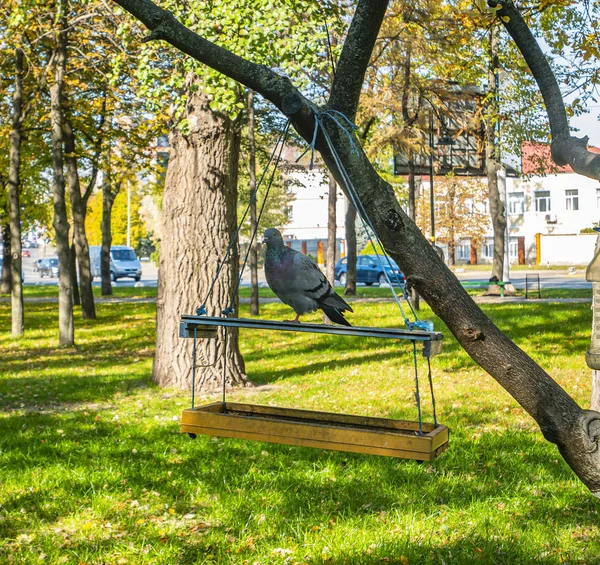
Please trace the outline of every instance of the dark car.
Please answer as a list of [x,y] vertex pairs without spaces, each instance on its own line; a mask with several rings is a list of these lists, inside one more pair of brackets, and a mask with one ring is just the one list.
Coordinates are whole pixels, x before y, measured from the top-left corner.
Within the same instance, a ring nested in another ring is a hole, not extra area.
[[[398,266],[392,259],[381,256],[373,255],[360,255],[357,257],[356,276],[356,282],[365,284],[370,287],[373,283],[383,284],[388,282],[384,273],[386,273],[393,285],[404,284],[404,277]],[[335,280],[338,280],[342,285],[346,285],[347,273],[347,258],[343,258],[336,263],[335,272]]]
[[45,275],[51,277],[58,277],[58,258],[45,258],[40,261],[39,268],[40,277],[43,277]]

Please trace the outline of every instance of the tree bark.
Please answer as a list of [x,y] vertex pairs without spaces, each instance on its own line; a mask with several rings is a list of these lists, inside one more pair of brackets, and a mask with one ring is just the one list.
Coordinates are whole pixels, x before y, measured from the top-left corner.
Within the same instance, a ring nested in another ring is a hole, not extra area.
[[[600,358],[600,281],[592,281],[592,320],[591,343],[590,349],[586,353],[586,361],[592,370],[591,373],[591,382],[592,386],[590,404],[591,410],[600,410],[600,367],[597,366],[596,360]],[[600,250],[600,234],[596,239],[594,258]]]
[[17,337],[24,334],[24,312],[23,301],[21,243],[20,194],[20,174],[22,131],[23,85],[24,59],[23,51],[17,47],[15,51],[15,73],[12,112],[12,124],[10,136],[9,172],[8,187],[10,235],[11,262],[8,266],[11,271],[11,322],[12,336]]
[[357,252],[356,223],[356,219],[357,211],[351,202],[347,197],[346,202],[345,225],[345,230],[347,265],[346,282],[344,290],[344,295],[349,296],[356,296],[356,274]]
[[250,310],[251,315],[258,316],[259,312],[258,266],[258,254],[257,207],[256,194],[254,198],[251,197],[256,189],[256,163],[255,130],[254,93],[251,89],[248,92],[248,133],[249,155],[249,191],[251,196],[250,207],[250,225],[251,235],[256,232],[256,236],[251,242],[251,247],[249,255],[249,266],[251,278],[251,287]]
[[102,207],[101,230],[101,296],[112,296],[112,279],[110,267],[110,250],[112,242],[112,232],[111,227],[112,207],[115,199],[120,189],[120,182],[113,186],[114,182],[112,176],[110,160],[110,154],[107,165],[103,175],[102,192]]
[[11,269],[11,238],[10,225],[7,214],[6,220],[3,216],[3,220],[4,220],[0,226],[0,233],[2,240],[3,247],[2,256],[2,267],[0,270],[0,294],[7,294],[11,293],[12,282]]
[[[74,253],[73,262],[79,266],[79,287],[82,310],[82,318],[87,319],[96,319],[94,299],[92,289],[92,281],[88,242],[85,227],[86,207],[81,191],[75,147],[75,135],[69,120],[65,118],[64,123],[65,149],[65,160],[67,175],[67,186],[70,200],[73,225],[73,241]],[[75,289],[77,286],[76,265],[74,269]]]
[[[592,354],[596,356],[600,356],[600,282],[592,282],[592,311],[593,315],[592,322],[591,346],[588,354]],[[590,403],[591,410],[600,410],[600,370],[596,370],[592,369],[591,375],[592,387]],[[596,253],[598,250],[600,240],[600,235],[596,244]]]
[[[582,409],[548,374],[499,330],[474,302],[420,231],[400,207],[390,186],[379,176],[354,137],[350,139],[348,130],[323,120],[314,144],[345,193],[355,189],[385,248],[433,310],[444,322],[471,358],[498,381],[537,422],[545,438],[556,444],[565,460],[594,495],[600,496],[600,414]],[[152,31],[149,39],[163,39],[202,62],[259,92],[289,117],[294,128],[308,143],[314,139],[316,112],[322,111],[295,89],[289,80],[278,75],[265,66],[255,64],[214,45],[187,29],[170,14],[147,0],[114,0],[144,22]],[[338,111],[350,118],[354,115],[368,60],[364,53],[370,54],[387,5],[385,1],[359,0],[346,40],[332,89],[332,95],[326,108]],[[600,156],[592,156],[578,143],[571,140],[559,88],[552,90],[552,73],[534,39],[525,38],[522,53],[532,45],[529,65],[542,91],[551,88],[546,104],[551,123],[553,156],[555,160],[565,159],[577,171],[590,175],[597,170],[600,179]],[[515,7],[507,1],[498,12],[505,26],[518,45],[523,27],[528,31],[517,10],[511,11],[505,7]],[[327,131],[329,139],[322,134],[322,127]],[[554,114],[560,119],[553,125]]]
[[[335,284],[335,267],[336,261],[337,231],[337,220],[336,216],[337,196],[337,184],[333,176],[329,173],[328,204],[328,233],[326,251],[326,276],[333,287]],[[324,313],[323,316],[323,323],[328,324],[333,324]]]
[[505,249],[505,233],[507,226],[507,221],[504,203],[499,194],[498,175],[499,164],[497,156],[496,139],[496,125],[498,118],[498,106],[497,102],[498,90],[497,80],[498,66],[498,31],[496,26],[491,26],[489,34],[488,97],[485,119],[486,141],[486,168],[488,187],[488,193],[493,230],[494,242],[492,273],[499,281],[503,281]]
[[63,94],[67,52],[66,0],[58,0],[58,27],[56,35],[56,43],[53,53],[54,75],[54,82],[50,88],[51,106],[50,110],[52,147],[54,219],[53,224],[55,232],[57,254],[59,261],[58,288],[59,292],[58,306],[59,310],[59,345],[74,345],[73,299],[71,286],[70,269],[69,227],[65,198],[65,180],[63,170],[64,161],[63,146]]
[[81,297],[78,284],[77,277],[77,268],[76,253],[74,244],[72,243],[70,247],[70,255],[69,259],[70,263],[70,273],[71,287],[73,302],[73,306],[81,306]]
[[[192,342],[178,337],[178,328],[181,315],[195,312],[205,298],[205,307],[209,315],[220,315],[223,309],[232,304],[237,312],[237,297],[232,296],[238,273],[238,253],[236,244],[211,293],[207,295],[220,263],[224,260],[231,237],[236,228],[237,172],[239,149],[239,131],[228,116],[211,110],[208,99],[201,89],[194,91],[194,79],[189,78],[188,99],[186,108],[189,132],[186,136],[176,129],[170,133],[171,154],[166,177],[163,204],[163,222],[157,303],[157,336],[153,375],[154,381],[160,385],[190,390],[192,381]],[[238,332],[229,329],[226,341],[221,330],[220,340],[198,340],[197,364],[203,366],[197,373],[196,392],[204,392],[219,389],[223,384],[224,374],[227,387],[246,384],[244,362],[238,348]]]

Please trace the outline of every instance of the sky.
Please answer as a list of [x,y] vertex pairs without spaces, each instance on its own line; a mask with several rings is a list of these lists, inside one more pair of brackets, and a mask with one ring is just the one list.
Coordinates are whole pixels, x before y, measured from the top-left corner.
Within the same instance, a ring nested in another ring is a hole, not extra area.
[[600,114],[600,105],[590,106],[590,113],[580,116],[572,118],[569,121],[570,126],[578,128],[580,130],[574,134],[578,137],[582,137],[586,134],[590,139],[589,144],[600,148],[600,122],[598,118]]

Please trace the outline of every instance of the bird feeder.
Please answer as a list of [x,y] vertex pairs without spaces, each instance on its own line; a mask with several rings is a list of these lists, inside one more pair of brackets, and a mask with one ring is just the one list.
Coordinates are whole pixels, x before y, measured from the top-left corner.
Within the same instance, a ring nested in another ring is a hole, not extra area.
[[[427,461],[433,460],[448,447],[449,431],[447,427],[437,423],[435,415],[435,401],[432,388],[432,402],[434,409],[434,423],[423,423],[417,394],[419,417],[418,422],[269,406],[226,402],[224,388],[223,401],[196,407],[192,395],[192,407],[183,411],[180,430],[193,438],[200,434],[334,450]],[[423,344],[423,356],[429,359],[442,351],[443,336],[440,332],[391,328],[340,326],[285,322],[267,320],[186,315],[181,319],[179,336],[183,338],[213,338],[217,327],[230,328],[247,328],[353,336],[362,338],[371,337],[411,341],[416,354],[416,343]],[[195,358],[192,373],[192,394],[195,387]],[[431,373],[428,380],[432,387]]]

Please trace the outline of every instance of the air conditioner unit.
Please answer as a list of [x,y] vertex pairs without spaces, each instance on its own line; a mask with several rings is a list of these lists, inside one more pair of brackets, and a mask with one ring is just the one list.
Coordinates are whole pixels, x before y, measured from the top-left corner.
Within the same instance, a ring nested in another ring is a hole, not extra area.
[[546,214],[545,217],[545,221],[549,224],[556,224],[557,222],[557,216],[554,214]]

